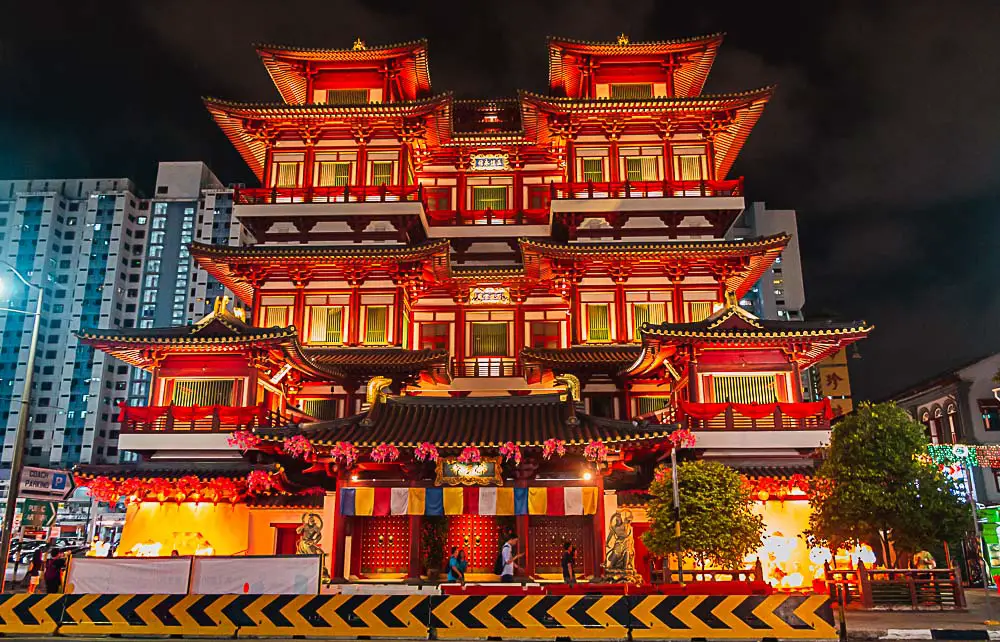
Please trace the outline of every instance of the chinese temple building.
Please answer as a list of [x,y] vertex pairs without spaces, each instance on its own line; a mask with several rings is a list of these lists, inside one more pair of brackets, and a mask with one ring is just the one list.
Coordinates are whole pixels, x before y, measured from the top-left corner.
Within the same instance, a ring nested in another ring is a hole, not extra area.
[[[793,585],[811,580],[802,532],[809,513],[807,485],[815,450],[830,438],[830,402],[802,402],[802,371],[870,333],[870,325],[770,321],[756,318],[737,304],[789,242],[787,235],[726,241],[724,234],[745,206],[742,180],[728,172],[771,96],[771,88],[711,96],[701,92],[722,38],[713,36],[658,42],[549,40],[549,88],[545,95],[522,91],[514,98],[465,102],[431,89],[426,41],[338,50],[264,46],[257,50],[281,97],[279,104],[251,104],[205,99],[209,112],[260,179],[261,187],[238,190],[234,214],[257,242],[247,247],[191,245],[193,261],[235,295],[198,323],[185,327],[88,330],[79,340],[151,374],[149,404],[121,409],[121,447],[141,455],[138,464],[80,467],[78,476],[100,499],[129,501],[128,519],[117,554],[270,554],[295,552],[296,528],[313,514],[321,520],[330,578],[400,580],[427,574],[422,541],[432,524],[447,524],[446,543],[467,549],[471,578],[490,576],[502,533],[517,533],[527,575],[557,578],[563,539],[577,543],[582,574],[599,576],[609,519],[628,509],[636,535],[648,528],[643,503],[654,468],[671,454],[671,432],[686,427],[697,441],[683,456],[720,460],[743,471],[757,487],[769,535],[760,556],[773,581]],[[637,537],[636,568],[649,580],[650,558]]]

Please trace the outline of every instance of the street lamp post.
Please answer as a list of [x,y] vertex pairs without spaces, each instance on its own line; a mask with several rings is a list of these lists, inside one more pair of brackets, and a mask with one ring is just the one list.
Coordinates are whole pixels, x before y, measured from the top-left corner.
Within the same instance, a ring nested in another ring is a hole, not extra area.
[[10,312],[34,316],[26,371],[21,395],[19,420],[16,428],[14,448],[11,463],[9,483],[2,527],[2,542],[0,550],[0,594],[6,587],[6,573],[12,538],[13,525],[23,463],[23,452],[26,440],[28,418],[30,414],[31,390],[35,357],[39,332],[44,290],[39,286],[31,283],[13,266],[8,263],[0,261],[0,265],[7,267],[27,288],[38,290],[35,312],[0,307],[0,311]]

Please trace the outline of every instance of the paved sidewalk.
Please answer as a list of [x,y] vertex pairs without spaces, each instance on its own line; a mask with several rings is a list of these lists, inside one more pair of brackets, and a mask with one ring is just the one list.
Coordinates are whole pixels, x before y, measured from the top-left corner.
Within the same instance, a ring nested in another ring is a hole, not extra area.
[[[848,638],[852,640],[896,639],[988,639],[985,630],[1000,631],[1000,625],[986,625],[988,618],[1000,623],[1000,595],[995,591],[991,592],[988,612],[986,598],[982,589],[970,589],[965,593],[969,609],[965,612],[947,611],[857,611],[848,608],[846,615]],[[980,632],[974,636],[954,638],[953,634],[961,631]],[[834,607],[835,619],[839,621],[836,605]],[[993,639],[1000,637],[1000,633],[994,633]]]

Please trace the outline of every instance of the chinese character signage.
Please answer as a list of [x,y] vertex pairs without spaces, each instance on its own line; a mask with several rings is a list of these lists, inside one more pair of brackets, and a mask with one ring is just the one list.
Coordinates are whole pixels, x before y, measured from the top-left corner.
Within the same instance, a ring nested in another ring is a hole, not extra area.
[[494,153],[490,154],[475,154],[470,157],[470,171],[503,171],[509,169],[508,158],[508,154],[504,153]]
[[503,486],[503,480],[501,462],[499,457],[486,457],[479,462],[471,463],[458,462],[456,458],[440,458],[436,465],[436,485],[490,485]]
[[509,305],[511,301],[508,288],[496,287],[482,287],[480,288],[473,288],[470,292],[469,303],[475,305]]

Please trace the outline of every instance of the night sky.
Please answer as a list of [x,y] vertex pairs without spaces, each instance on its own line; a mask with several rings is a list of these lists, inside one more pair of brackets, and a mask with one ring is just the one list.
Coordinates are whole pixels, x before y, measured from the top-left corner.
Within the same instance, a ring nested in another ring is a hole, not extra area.
[[745,175],[750,199],[797,210],[806,278],[807,318],[867,319],[877,326],[872,338],[860,344],[861,359],[851,362],[857,396],[880,397],[966,360],[1000,350],[1000,262],[995,251],[1000,233],[1000,3],[994,0],[859,2],[672,2],[665,0],[604,0],[574,3],[533,0],[437,2],[247,0],[60,2],[33,0],[8,4],[0,21],[0,178],[131,177],[150,196],[157,160],[204,160],[224,182],[254,182],[253,176],[202,107],[201,95],[248,101],[278,101],[278,96],[252,46],[253,42],[348,48],[357,36],[374,45],[428,37],[432,88],[468,98],[512,95],[518,88],[545,91],[547,35],[612,41],[622,31],[634,41],[685,37],[720,31],[728,33],[705,91],[730,93],[776,83],[779,88],[730,175]]

